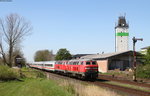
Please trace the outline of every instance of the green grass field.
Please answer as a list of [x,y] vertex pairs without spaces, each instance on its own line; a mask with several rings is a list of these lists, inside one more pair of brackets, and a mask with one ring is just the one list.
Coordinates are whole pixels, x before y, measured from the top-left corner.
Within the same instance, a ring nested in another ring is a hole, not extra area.
[[14,81],[4,82],[0,82],[0,96],[71,96],[73,95],[67,92],[67,91],[63,89],[63,87],[58,86],[57,83],[53,82],[55,81],[49,80],[39,78],[37,79],[25,79],[22,81]]

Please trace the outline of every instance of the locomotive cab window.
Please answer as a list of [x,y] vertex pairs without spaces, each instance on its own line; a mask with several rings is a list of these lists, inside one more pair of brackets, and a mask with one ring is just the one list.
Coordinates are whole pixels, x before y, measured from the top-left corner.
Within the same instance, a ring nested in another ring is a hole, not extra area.
[[92,65],[96,65],[96,62],[92,62]]
[[86,62],[86,65],[90,65],[90,62]]

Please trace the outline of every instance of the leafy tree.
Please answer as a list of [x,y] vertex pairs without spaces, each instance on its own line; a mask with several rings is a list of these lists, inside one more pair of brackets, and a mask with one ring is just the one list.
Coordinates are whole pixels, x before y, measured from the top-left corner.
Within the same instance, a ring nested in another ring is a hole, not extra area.
[[149,64],[150,66],[150,46],[147,50],[147,52],[145,56],[144,55],[145,62],[144,60],[144,64]]
[[147,51],[146,55],[143,57],[143,60],[144,64],[138,66],[137,69],[137,76],[141,78],[150,78],[150,48],[148,48]]
[[34,57],[34,61],[48,61],[53,60],[53,55],[52,51],[46,50],[40,50],[36,52]]
[[68,60],[72,58],[70,57],[72,57],[70,53],[66,48],[61,48],[63,49],[59,49],[56,55],[55,60]]
[[11,67],[12,67],[13,61],[14,60],[13,55],[14,50],[16,45],[18,45],[31,30],[32,28],[29,22],[27,22],[24,18],[19,16],[20,15],[15,14],[12,14],[8,15],[5,19],[1,19],[0,17],[0,53],[2,56],[4,63],[5,64],[6,64]]

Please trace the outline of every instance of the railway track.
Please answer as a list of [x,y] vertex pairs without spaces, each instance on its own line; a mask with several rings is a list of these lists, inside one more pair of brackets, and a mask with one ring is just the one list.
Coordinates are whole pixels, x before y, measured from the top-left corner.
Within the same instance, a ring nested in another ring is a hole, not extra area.
[[94,81],[96,82],[93,82],[93,84],[103,87],[105,87],[109,88],[120,91],[124,93],[128,94],[128,96],[150,96],[150,92],[140,91],[142,90],[133,89],[125,87],[115,85],[103,83],[98,81]]
[[147,92],[135,89],[124,87],[116,85],[108,84],[101,81],[98,81],[98,80],[94,82],[79,80],[77,79],[64,76],[52,73],[46,72],[46,73],[49,79],[50,78],[56,80],[61,78],[62,79],[71,80],[75,80],[75,82],[79,81],[77,82],[82,82],[90,84],[93,84],[98,86],[107,88],[113,90],[117,92],[121,92],[122,93],[127,95],[125,96],[150,96],[150,92]]
[[121,78],[114,78],[111,76],[101,75],[100,74],[98,79],[105,80],[114,81],[122,83],[134,85],[143,87],[147,87],[150,88],[150,84],[143,83],[135,82],[127,80],[125,80]]

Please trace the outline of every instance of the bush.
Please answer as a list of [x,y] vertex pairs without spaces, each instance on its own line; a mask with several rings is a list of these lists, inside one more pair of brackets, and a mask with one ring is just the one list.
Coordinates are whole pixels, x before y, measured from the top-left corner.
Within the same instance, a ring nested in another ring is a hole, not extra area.
[[138,66],[137,71],[137,77],[141,78],[145,78],[150,79],[150,64],[145,64],[147,65],[142,65]]
[[43,72],[39,70],[34,69],[25,67],[23,67],[22,66],[21,71],[24,77],[29,78],[46,78],[46,74]]
[[3,81],[7,80],[5,81],[9,80],[13,80],[18,78],[20,76],[16,73],[18,72],[12,71],[14,70],[8,67],[9,66],[0,65],[0,80],[5,80]]
[[46,76],[43,72],[39,71],[36,72],[36,77],[39,78],[46,78]]

